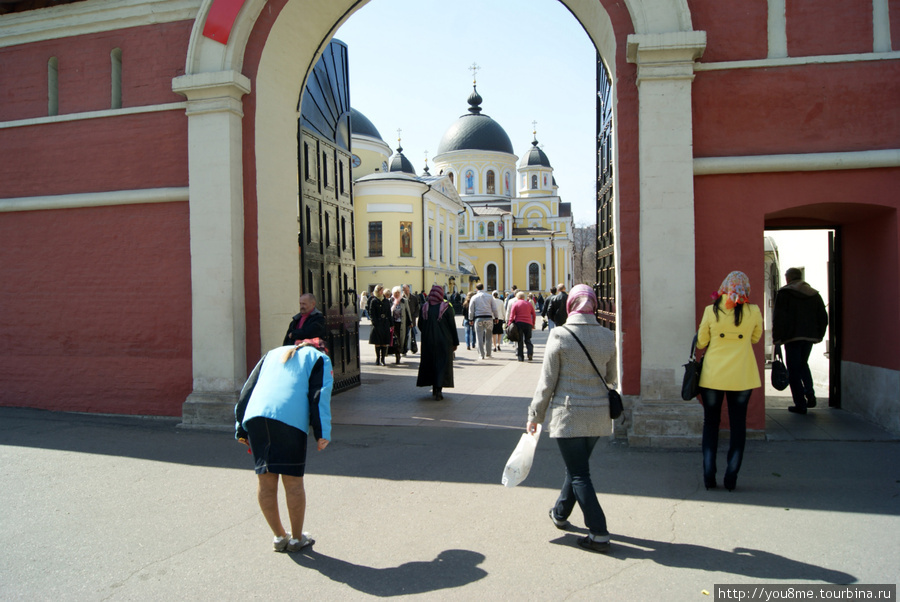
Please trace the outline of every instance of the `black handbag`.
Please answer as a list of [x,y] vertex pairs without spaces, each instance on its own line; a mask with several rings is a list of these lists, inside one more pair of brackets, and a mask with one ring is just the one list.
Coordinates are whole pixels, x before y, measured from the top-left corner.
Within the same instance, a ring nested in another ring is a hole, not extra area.
[[506,326],[506,334],[508,339],[512,342],[519,342],[520,334],[515,322],[509,321]]
[[582,349],[587,357],[591,365],[603,383],[608,392],[609,408],[609,412],[610,418],[614,420],[620,417],[624,411],[623,400],[617,390],[609,388],[605,380],[598,369],[586,348],[580,340],[568,326],[563,325],[562,328],[568,331],[573,337]]
[[787,388],[789,384],[789,374],[782,357],[781,346],[777,345],[775,348],[774,357],[771,368],[771,383],[774,388],[781,391]]
[[684,372],[681,395],[683,400],[687,401],[695,398],[699,395],[700,389],[699,385],[702,366],[702,360],[697,362],[695,352],[697,340],[697,335],[695,335],[692,342],[690,356],[688,363],[684,364]]

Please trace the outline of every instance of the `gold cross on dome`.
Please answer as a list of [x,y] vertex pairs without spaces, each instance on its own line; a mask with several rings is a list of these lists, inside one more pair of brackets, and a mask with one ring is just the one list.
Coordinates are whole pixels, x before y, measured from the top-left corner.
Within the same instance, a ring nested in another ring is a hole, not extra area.
[[477,65],[477,63],[473,62],[473,64],[467,69],[472,72],[473,76],[473,86],[476,82],[477,78],[477,72],[482,68]]
[[532,123],[533,127],[533,133],[536,137],[536,126],[537,122],[535,119]]

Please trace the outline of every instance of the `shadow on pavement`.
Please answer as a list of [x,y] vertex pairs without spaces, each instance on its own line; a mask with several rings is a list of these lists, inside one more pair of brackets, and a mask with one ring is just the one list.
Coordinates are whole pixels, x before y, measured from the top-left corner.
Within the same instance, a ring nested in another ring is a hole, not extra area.
[[[792,582],[799,581],[810,581],[837,584],[848,584],[857,582],[857,577],[844,572],[829,569],[764,551],[739,547],[730,552],[692,544],[672,543],[612,534],[613,545],[609,556],[621,560],[631,559],[648,560],[668,567],[704,570],[728,573],[766,581],[780,580]],[[569,535],[553,541],[556,545],[576,545],[573,536]]]
[[290,555],[299,566],[316,571],[336,582],[343,583],[356,590],[366,594],[380,597],[419,594],[440,590],[460,587],[479,580],[489,575],[486,571],[478,567],[486,558],[483,554],[467,550],[446,550],[430,561],[407,562],[396,567],[378,568],[362,566],[320,554],[314,550]]

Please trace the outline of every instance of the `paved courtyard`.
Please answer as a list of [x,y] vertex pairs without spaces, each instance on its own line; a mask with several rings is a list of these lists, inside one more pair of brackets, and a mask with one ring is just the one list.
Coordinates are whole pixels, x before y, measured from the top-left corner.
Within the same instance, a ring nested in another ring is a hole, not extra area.
[[306,553],[276,554],[257,504],[250,458],[228,433],[177,429],[178,420],[84,415],[0,408],[4,430],[0,450],[0,599],[143,600],[168,598],[234,600],[313,597],[322,601],[385,598],[451,600],[711,600],[714,583],[896,583],[900,563],[900,446],[893,436],[841,410],[819,408],[804,418],[787,414],[783,400],[770,403],[766,420],[779,426],[774,437],[749,443],[736,492],[702,488],[699,450],[641,450],[616,442],[601,443],[593,457],[594,480],[613,535],[613,551],[608,557],[582,551],[574,542],[585,532],[579,511],[572,516],[573,532],[555,530],[546,515],[563,477],[563,467],[553,441],[542,437],[531,474],[522,486],[508,490],[499,484],[503,464],[519,438],[543,353],[543,333],[538,332],[535,362],[518,363],[508,349],[483,362],[463,347],[457,352],[457,387],[447,391],[443,402],[432,401],[428,389],[414,387],[417,356],[379,368],[364,354],[363,385],[334,397],[334,442],[323,453],[310,452],[307,480],[307,528],[318,542]]

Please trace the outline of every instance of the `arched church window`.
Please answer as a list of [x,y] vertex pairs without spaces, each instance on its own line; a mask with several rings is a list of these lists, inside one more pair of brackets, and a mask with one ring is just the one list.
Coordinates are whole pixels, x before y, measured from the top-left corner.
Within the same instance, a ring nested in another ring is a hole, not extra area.
[[531,189],[537,189],[538,187],[538,179],[537,175],[532,175],[531,184]]
[[487,194],[495,194],[495,172],[491,170],[487,172],[486,182],[487,180]]
[[488,290],[497,290],[497,268],[496,264],[489,264],[486,268],[486,274],[487,286]]
[[451,183],[455,185],[453,172],[448,172],[448,176]]
[[490,238],[491,237],[495,236],[495,227],[494,222],[489,222],[487,228],[487,234]]
[[530,263],[528,270],[528,286],[529,290],[540,290],[540,266],[536,263]]

